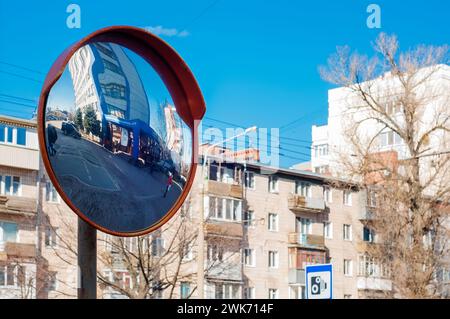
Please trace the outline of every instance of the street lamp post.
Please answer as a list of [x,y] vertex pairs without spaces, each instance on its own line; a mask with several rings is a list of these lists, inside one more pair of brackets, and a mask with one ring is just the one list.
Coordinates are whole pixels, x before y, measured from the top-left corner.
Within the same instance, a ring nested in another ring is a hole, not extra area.
[[198,243],[198,249],[197,284],[197,288],[199,292],[198,299],[204,299],[204,262],[205,264],[204,255],[204,250],[205,246],[204,241],[204,222],[206,209],[205,204],[205,192],[206,166],[208,159],[209,153],[214,147],[218,146],[242,136],[244,136],[253,131],[256,131],[257,127],[253,126],[246,129],[242,132],[236,135],[221,141],[208,146],[202,156],[203,156],[202,170],[201,174],[202,178],[202,212],[199,220],[200,222],[199,226]]

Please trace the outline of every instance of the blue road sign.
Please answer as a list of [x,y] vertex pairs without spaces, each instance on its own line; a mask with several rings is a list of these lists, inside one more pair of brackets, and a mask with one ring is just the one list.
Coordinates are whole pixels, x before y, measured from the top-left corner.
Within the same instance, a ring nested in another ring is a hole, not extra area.
[[332,264],[322,264],[320,265],[312,265],[306,266],[305,276],[306,278],[306,299],[332,299],[332,285],[333,281],[332,272]]

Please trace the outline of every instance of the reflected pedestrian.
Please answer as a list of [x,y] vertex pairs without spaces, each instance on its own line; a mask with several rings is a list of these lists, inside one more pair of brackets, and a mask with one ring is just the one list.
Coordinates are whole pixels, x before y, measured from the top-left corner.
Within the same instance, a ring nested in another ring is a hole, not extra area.
[[166,187],[165,192],[163,197],[165,198],[168,192],[172,186],[173,182],[173,179],[172,174],[170,171],[169,174]]
[[56,129],[53,125],[49,124],[47,128],[47,132],[49,147],[49,152],[51,156],[55,155],[56,154],[56,150],[54,147],[54,143],[56,142],[57,138],[57,133]]

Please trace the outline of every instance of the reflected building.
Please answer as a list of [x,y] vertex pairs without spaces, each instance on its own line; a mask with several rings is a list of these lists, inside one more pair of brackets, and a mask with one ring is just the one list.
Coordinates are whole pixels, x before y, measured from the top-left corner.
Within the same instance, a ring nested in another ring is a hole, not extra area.
[[113,151],[120,151],[130,155],[134,160],[145,159],[150,155],[153,161],[164,159],[166,153],[162,139],[150,126],[150,109],[148,99],[142,81],[134,64],[119,45],[111,43],[94,43],[81,48],[74,54],[69,63],[69,69],[72,79],[75,96],[75,106],[77,110],[81,110],[83,114],[88,108],[92,108],[101,124],[101,133],[99,139],[102,145]]
[[168,149],[171,153],[171,157],[174,163],[175,169],[179,172],[185,171],[187,167],[183,167],[183,159],[184,151],[182,121],[176,111],[175,107],[166,102],[164,109],[164,113],[166,132],[166,145]]

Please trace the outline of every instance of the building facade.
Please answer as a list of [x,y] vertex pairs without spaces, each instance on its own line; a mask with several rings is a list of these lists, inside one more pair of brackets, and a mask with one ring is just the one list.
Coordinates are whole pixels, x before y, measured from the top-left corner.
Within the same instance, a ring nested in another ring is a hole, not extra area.
[[0,298],[41,298],[76,297],[77,273],[75,263],[74,254],[69,254],[64,249],[58,248],[61,238],[76,243],[67,231],[67,227],[60,227],[61,220],[58,215],[63,214],[65,218],[71,218],[76,224],[76,218],[59,197],[44,171],[40,159],[35,121],[0,116],[0,123]]

